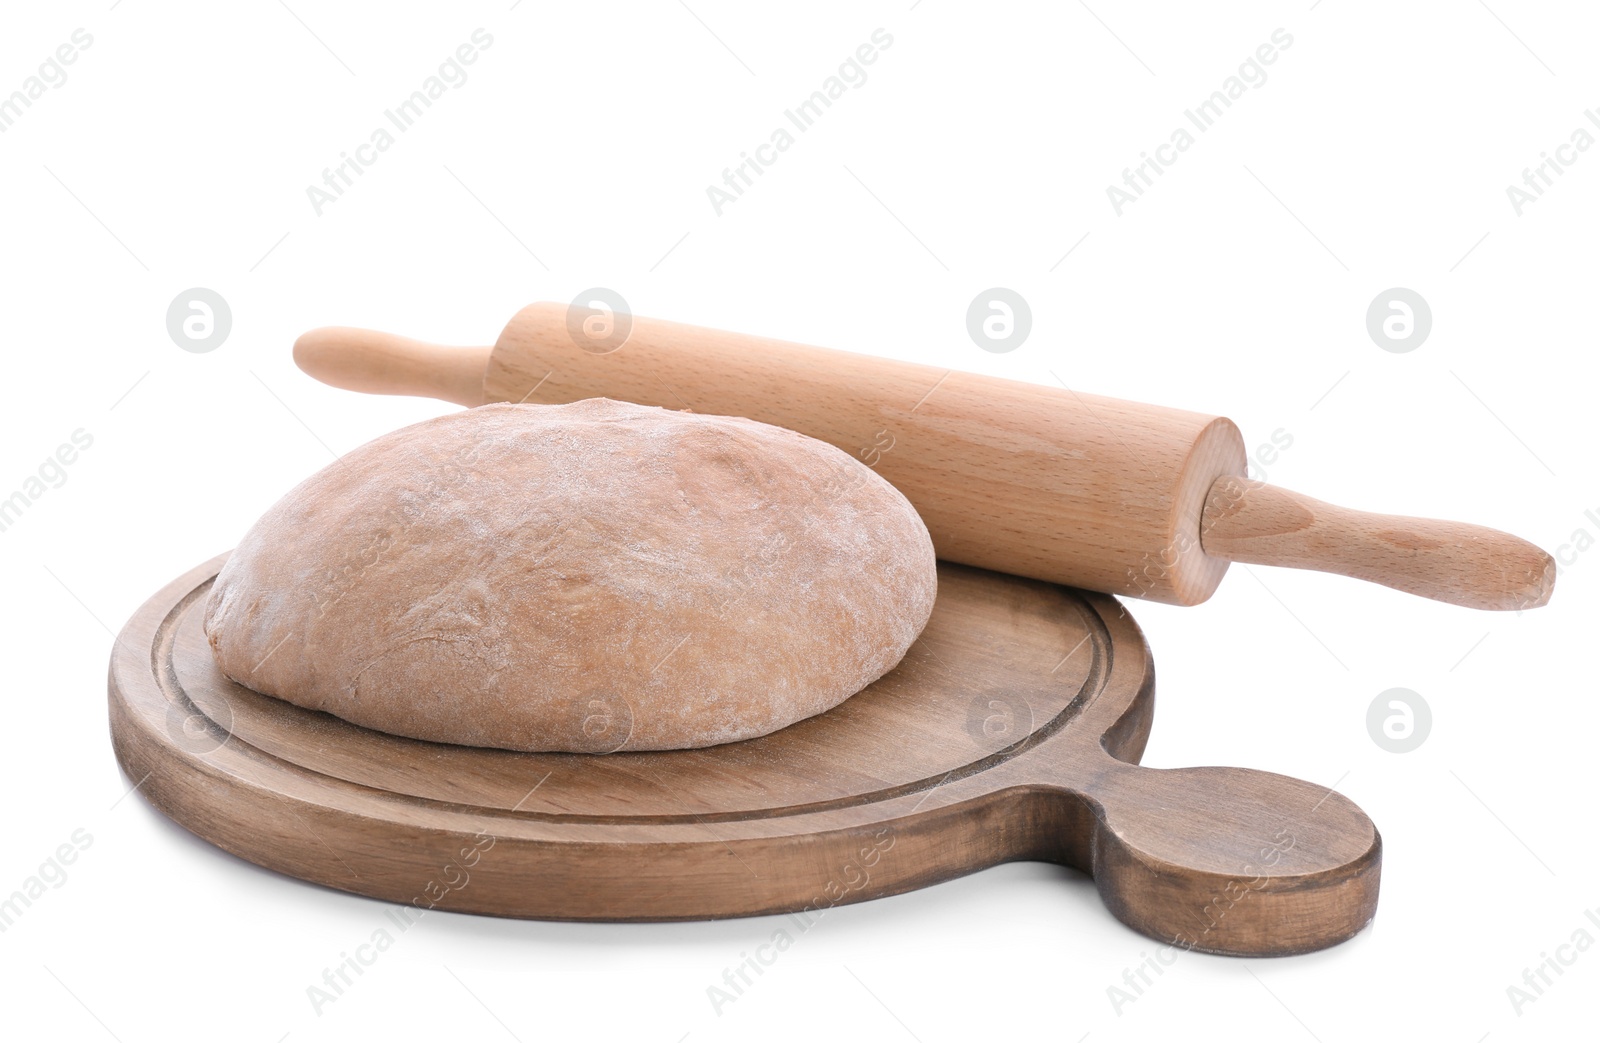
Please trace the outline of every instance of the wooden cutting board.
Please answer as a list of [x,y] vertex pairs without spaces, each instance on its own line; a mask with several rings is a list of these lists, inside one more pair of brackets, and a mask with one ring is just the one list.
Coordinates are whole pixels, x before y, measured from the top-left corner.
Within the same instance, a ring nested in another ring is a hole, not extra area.
[[[612,754],[531,754],[434,744],[374,732],[252,692],[218,673],[201,628],[204,601],[225,554],[175,579],[135,613],[116,640],[110,668],[110,721],[117,759],[146,800],[197,835],[247,860],[308,881],[421,908],[565,920],[675,920],[818,911],[919,888],[1006,861],[1044,859],[1091,872],[1110,911],[1137,931],[1187,948],[1238,955],[1297,954],[1347,940],[1372,918],[1378,895],[1382,843],[1372,823],[1354,803],[1320,785],[1241,768],[1146,769],[1137,766],[1151,727],[1154,687],[1151,654],[1137,626],[1113,597],[942,562],[933,618],[899,667],[837,708],[765,737],[703,750]],[[627,735],[626,707],[596,704],[588,722],[598,750],[618,746]]]

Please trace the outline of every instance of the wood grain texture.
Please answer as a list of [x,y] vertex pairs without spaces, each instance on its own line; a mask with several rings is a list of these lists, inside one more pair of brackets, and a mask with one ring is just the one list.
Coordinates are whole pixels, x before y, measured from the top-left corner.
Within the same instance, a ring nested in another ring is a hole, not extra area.
[[1227,560],[1323,571],[1366,580],[1432,599],[1477,609],[1518,610],[1545,605],[1551,596],[1556,574],[1555,560],[1539,548],[1508,533],[1467,523],[1370,513],[1339,507],[1281,488],[1230,476],[1217,479],[1207,503],[1202,524],[1202,544],[1207,554]]
[[901,666],[833,710],[765,737],[703,750],[611,754],[530,754],[434,744],[376,733],[245,690],[217,672],[200,627],[200,608],[224,555],[176,579],[135,613],[115,643],[110,670],[111,729],[118,760],[145,800],[216,846],[284,874],[406,905],[508,916],[587,920],[668,920],[793,912],[803,925],[834,905],[892,895],[1012,860],[1054,860],[1093,874],[1109,909],[1125,923],[1161,941],[1210,952],[1244,955],[1296,954],[1344,941],[1371,919],[1377,900],[1382,845],[1374,826],[1352,801],[1319,785],[1241,768],[1145,769],[1137,766],[1152,720],[1154,684],[1150,654],[1135,624],[1113,598],[942,562],[934,617]]

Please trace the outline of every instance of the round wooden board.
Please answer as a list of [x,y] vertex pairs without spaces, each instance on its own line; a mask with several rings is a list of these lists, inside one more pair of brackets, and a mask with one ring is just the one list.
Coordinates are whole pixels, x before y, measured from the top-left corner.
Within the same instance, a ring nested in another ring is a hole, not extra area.
[[[896,669],[831,711],[764,737],[702,750],[605,754],[529,754],[429,743],[375,732],[250,691],[219,673],[201,628],[202,607],[225,554],[180,576],[136,611],[115,642],[110,671],[111,736],[122,768],[154,806],[212,844],[269,868],[336,888],[424,908],[547,919],[636,920],[696,919],[813,910],[898,893],[1011,860],[1054,860],[1091,872],[1112,912],[1137,930],[1190,949],[1246,955],[1304,952],[1345,940],[1370,920],[1376,905],[1382,844],[1370,820],[1342,795],[1287,777],[1237,768],[1144,769],[1135,766],[1150,731],[1154,687],[1150,652],[1133,621],[1111,597],[940,562],[938,604],[925,631]],[[618,707],[596,706],[596,735],[621,726]]]

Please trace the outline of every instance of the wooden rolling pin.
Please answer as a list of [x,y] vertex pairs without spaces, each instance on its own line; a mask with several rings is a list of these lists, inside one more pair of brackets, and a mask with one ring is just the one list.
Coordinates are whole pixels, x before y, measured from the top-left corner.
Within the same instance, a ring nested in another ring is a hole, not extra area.
[[1476,608],[1507,610],[1542,606],[1551,594],[1556,570],[1550,555],[1518,537],[1472,524],[1355,512],[1246,478],[1246,448],[1237,427],[1226,418],[1078,393],[1074,391],[554,303],[535,303],[515,314],[492,348],[448,348],[372,331],[332,327],[307,332],[294,346],[296,364],[320,381],[351,390],[438,398],[469,406],[501,401],[561,404],[594,397],[753,419],[815,436],[855,455],[902,491],[922,515],[940,558],[1082,588],[1185,605],[1209,598],[1231,561],[1312,569],[1356,577],[1433,599]]

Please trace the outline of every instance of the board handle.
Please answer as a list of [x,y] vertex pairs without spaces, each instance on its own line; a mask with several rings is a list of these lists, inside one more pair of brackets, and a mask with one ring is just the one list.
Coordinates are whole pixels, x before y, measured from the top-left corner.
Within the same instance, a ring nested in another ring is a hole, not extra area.
[[1228,955],[1262,956],[1306,953],[1348,940],[1371,920],[1377,907],[1382,855],[1381,837],[1369,817],[1347,797],[1321,786],[1268,772],[1232,767],[1203,767],[1157,770],[1116,762],[1087,789],[1097,818],[1092,851],[1092,872],[1105,904],[1124,924],[1176,948]]
[[1201,521],[1201,545],[1208,555],[1233,561],[1314,570],[1362,579],[1432,599],[1476,609],[1517,610],[1544,605],[1551,596],[1557,572],[1553,558],[1539,547],[1505,532],[1468,523],[1369,513],[1336,506],[1279,487],[1226,475],[1212,484]]
[[293,353],[296,364],[311,377],[332,386],[359,392],[436,398],[470,407],[486,404],[483,388],[491,347],[446,347],[378,331],[344,327],[323,327],[306,332],[295,343]]

